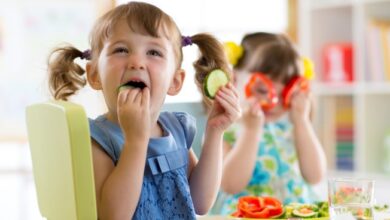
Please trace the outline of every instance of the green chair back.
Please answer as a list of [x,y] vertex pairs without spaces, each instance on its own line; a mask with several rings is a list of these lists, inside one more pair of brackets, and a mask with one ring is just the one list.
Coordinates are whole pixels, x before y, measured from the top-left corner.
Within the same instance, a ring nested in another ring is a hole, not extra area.
[[26,115],[28,136],[32,160],[34,178],[38,201],[39,208],[42,216],[50,220],[88,220],[97,219],[95,192],[93,170],[90,135],[88,121],[83,108],[79,105],[70,102],[58,101],[49,101],[49,102],[34,104],[26,108]]

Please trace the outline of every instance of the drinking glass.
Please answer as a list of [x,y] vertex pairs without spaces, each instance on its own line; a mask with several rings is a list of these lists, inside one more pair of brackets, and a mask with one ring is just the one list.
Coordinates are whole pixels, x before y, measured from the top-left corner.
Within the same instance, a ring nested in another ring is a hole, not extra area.
[[373,219],[373,205],[374,185],[374,181],[369,179],[342,179],[339,178],[335,179],[328,179],[328,193],[329,205],[330,219],[335,220],[369,220]]

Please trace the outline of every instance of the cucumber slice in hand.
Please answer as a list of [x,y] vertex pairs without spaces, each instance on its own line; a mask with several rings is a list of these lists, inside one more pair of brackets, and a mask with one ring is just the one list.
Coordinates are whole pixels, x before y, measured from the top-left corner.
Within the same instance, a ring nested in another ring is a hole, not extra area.
[[203,86],[206,96],[212,99],[214,99],[217,92],[221,86],[225,86],[229,81],[228,75],[223,71],[219,69],[217,69],[212,71],[206,76],[206,77],[204,81]]

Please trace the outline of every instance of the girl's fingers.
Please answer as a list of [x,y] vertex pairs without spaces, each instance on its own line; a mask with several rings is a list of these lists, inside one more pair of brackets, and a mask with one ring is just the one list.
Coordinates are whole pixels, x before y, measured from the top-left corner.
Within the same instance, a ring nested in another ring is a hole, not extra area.
[[307,98],[311,95],[310,94],[305,92],[299,91],[298,91],[294,93],[293,92],[292,99],[297,98],[295,99],[302,98]]
[[227,88],[232,91],[236,98],[239,98],[238,92],[236,88],[235,89],[235,85],[234,87],[233,84],[229,82],[227,85]]
[[251,111],[253,108],[258,107],[259,107],[259,105],[257,99],[255,97],[251,97],[247,99],[244,104],[244,108],[246,112],[249,111]]
[[136,94],[135,93],[134,102],[136,105],[140,105],[142,101],[142,98],[143,94],[142,90],[136,89],[138,90]]
[[142,95],[142,91],[141,93],[140,89],[124,89],[120,91],[118,97],[118,102],[120,105],[124,105],[124,104],[129,102],[132,103],[141,103]]
[[222,89],[217,92],[217,96],[221,96],[227,100],[231,103],[233,104],[237,102],[238,102],[238,100],[233,94],[233,93],[225,89]]
[[262,114],[262,110],[260,106],[258,105],[253,105],[251,111],[252,114],[256,116],[260,116]]
[[129,93],[128,100],[130,102],[134,102],[137,96],[137,94],[141,91],[137,88],[135,89],[131,89]]
[[[229,94],[224,91],[225,90],[219,90],[217,94],[217,98],[219,97],[221,99],[225,100],[228,105],[229,103],[229,106],[233,108],[238,111],[239,111],[239,108],[238,99],[234,97],[235,96],[231,93]],[[226,107],[228,107],[227,105]]]
[[137,92],[134,97],[134,102],[133,100],[134,104],[135,104],[139,106],[142,104],[143,94],[143,89],[141,90],[142,89],[137,89]]
[[150,92],[149,88],[145,87],[142,91],[142,95],[141,106],[144,106],[149,107],[150,99]]
[[241,109],[239,107],[238,103],[231,103],[230,101],[219,95],[219,96],[216,97],[217,102],[218,102],[228,115],[235,116],[241,117]]
[[227,113],[228,111],[228,115],[230,115],[235,114],[233,113],[237,111],[237,109],[236,109],[227,101],[222,97],[221,96],[217,96],[216,99],[218,102]]
[[234,86],[230,84],[228,84],[227,87],[225,87],[221,88],[221,92],[222,92],[230,96],[235,100],[237,100],[238,103],[240,101],[238,93]]
[[129,89],[123,89],[125,90],[121,90],[118,95],[118,102],[121,106],[122,105],[127,101],[129,93]]

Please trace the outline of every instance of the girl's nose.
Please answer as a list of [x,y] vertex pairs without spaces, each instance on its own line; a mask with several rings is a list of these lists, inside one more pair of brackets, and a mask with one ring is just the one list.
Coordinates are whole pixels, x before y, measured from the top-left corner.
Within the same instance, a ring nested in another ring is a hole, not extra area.
[[134,70],[141,70],[145,69],[145,65],[143,60],[142,57],[136,54],[131,54],[129,58],[128,68]]

